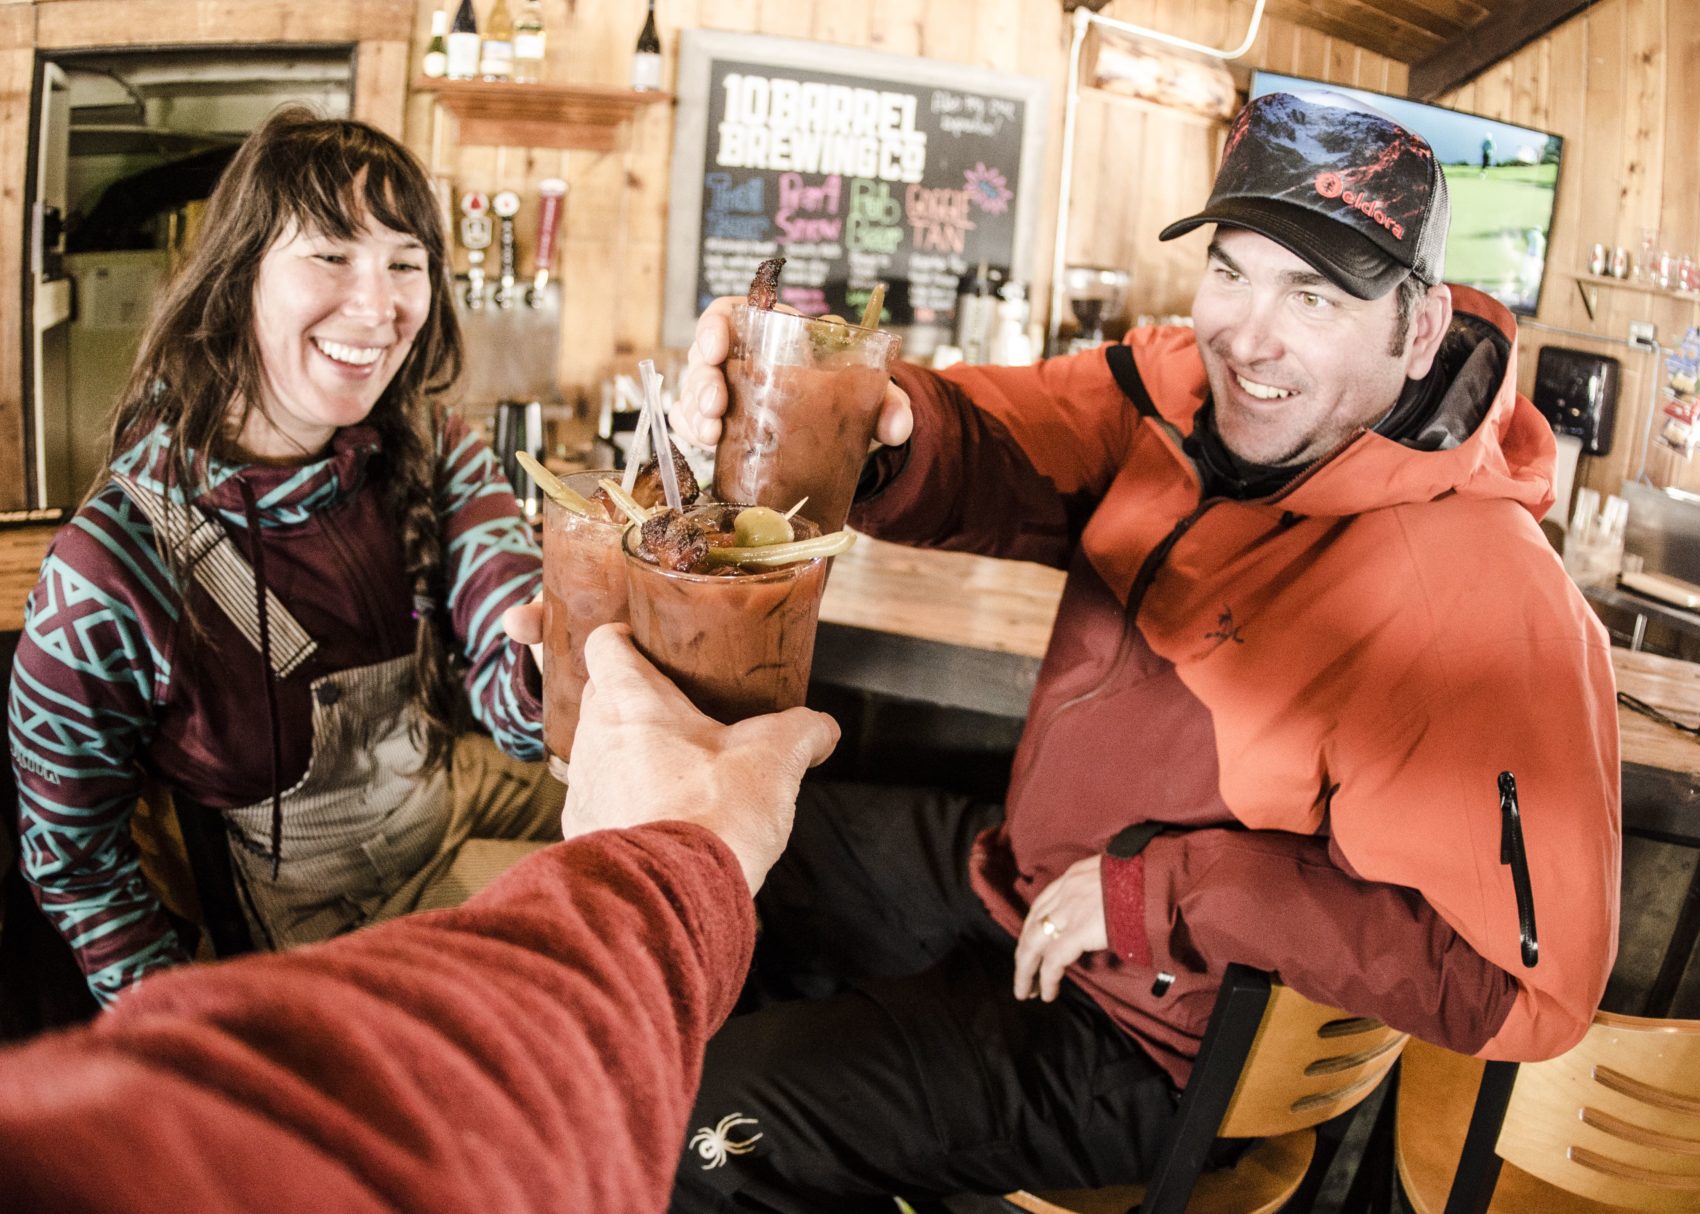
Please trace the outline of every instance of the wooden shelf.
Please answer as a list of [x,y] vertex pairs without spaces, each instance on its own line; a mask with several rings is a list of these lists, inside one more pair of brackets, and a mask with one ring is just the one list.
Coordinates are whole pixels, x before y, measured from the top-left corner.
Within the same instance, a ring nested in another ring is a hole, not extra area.
[[1658,287],[1651,284],[1628,279],[1621,279],[1611,276],[1582,273],[1575,276],[1580,284],[1666,297],[1693,303],[1700,302],[1700,292]]
[[538,147],[596,151],[614,150],[622,146],[630,119],[644,106],[672,101],[672,93],[580,85],[510,84],[419,77],[414,82],[414,91],[433,94],[439,104],[457,119],[461,143],[497,146]]

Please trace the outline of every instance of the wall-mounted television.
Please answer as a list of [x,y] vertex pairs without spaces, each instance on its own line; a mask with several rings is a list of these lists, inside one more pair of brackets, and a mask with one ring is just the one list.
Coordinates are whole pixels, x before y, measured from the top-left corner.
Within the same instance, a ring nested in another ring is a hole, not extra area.
[[1516,314],[1534,316],[1539,304],[1563,147],[1563,138],[1550,133],[1380,93],[1257,70],[1252,77],[1250,97],[1276,92],[1303,93],[1322,89],[1352,97],[1378,109],[1428,141],[1444,169],[1451,201],[1451,222],[1446,248],[1445,279],[1473,287],[1495,297]]

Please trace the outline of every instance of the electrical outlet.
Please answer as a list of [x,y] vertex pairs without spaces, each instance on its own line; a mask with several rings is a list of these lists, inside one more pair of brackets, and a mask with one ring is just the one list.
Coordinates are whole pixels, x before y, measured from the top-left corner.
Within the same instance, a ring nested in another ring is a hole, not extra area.
[[1629,323],[1628,344],[1634,349],[1651,352],[1656,352],[1658,348],[1655,325],[1651,322],[1633,322]]

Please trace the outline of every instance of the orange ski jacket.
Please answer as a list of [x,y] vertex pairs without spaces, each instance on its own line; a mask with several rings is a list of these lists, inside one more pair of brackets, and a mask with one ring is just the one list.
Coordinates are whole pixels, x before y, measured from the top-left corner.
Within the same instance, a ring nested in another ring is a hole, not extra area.
[[[1602,994],[1617,946],[1620,829],[1618,733],[1608,637],[1564,572],[1536,523],[1551,501],[1555,446],[1549,426],[1500,370],[1476,428],[1450,449],[1419,450],[1366,431],[1266,499],[1203,498],[1201,478],[1181,445],[1208,390],[1190,329],[1135,330],[1124,344],[1022,367],[901,368],[915,412],[915,433],[896,473],[851,515],[856,527],[886,539],[1052,563],[1070,572],[1016,757],[1004,823],[976,842],[972,879],[995,921],[1017,934],[1033,896],[1070,866],[1140,823],[1157,830],[1135,863],[1104,863],[1111,950],[1085,955],[1068,974],[1182,1083],[1196,1054],[1224,966],[1236,961],[1275,971],[1297,991],[1471,1055],[1526,1060],[1559,1054],[1581,1037]],[[1517,352],[1512,317],[1488,296],[1454,286],[1455,308],[1497,329]]]

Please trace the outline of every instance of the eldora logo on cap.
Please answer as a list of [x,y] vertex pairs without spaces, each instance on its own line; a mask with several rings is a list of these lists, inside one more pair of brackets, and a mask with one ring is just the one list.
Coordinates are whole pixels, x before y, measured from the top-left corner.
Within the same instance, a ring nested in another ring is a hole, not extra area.
[[1341,175],[1331,171],[1324,171],[1315,178],[1316,192],[1323,197],[1331,200],[1336,198],[1359,211],[1387,230],[1397,239],[1404,240],[1404,226],[1385,213],[1383,200],[1370,198],[1366,193],[1347,189]]

